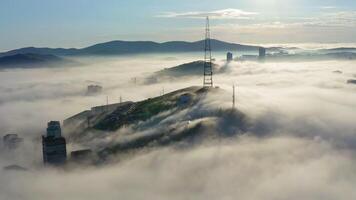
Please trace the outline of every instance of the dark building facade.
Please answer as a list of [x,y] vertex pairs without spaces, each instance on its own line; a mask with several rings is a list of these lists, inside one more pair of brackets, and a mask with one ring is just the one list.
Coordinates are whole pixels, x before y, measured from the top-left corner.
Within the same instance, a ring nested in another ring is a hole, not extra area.
[[87,87],[87,91],[86,95],[93,95],[100,94],[102,91],[103,90],[102,86],[98,85],[90,85]]
[[259,50],[259,59],[265,59],[266,55],[266,49],[264,47],[260,47]]
[[46,136],[42,136],[43,158],[44,164],[59,165],[65,164],[65,163],[67,159],[66,142],[65,138],[61,136],[61,133],[60,122],[56,121],[52,121],[48,123],[47,133]]
[[75,163],[82,164],[89,164],[93,163],[95,158],[93,153],[92,150],[88,149],[83,149],[85,150],[72,151],[71,154],[71,161]]
[[230,52],[228,52],[227,55],[227,62],[231,62],[233,59],[233,54]]

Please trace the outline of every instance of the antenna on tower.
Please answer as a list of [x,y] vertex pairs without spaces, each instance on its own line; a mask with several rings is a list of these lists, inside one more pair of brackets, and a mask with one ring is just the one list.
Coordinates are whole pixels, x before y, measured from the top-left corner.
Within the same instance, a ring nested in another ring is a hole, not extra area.
[[210,30],[209,17],[206,17],[206,21],[205,38],[205,47],[204,66],[204,79],[203,86],[206,87],[213,87],[213,80],[212,75],[213,77],[212,60],[211,46],[210,35]]

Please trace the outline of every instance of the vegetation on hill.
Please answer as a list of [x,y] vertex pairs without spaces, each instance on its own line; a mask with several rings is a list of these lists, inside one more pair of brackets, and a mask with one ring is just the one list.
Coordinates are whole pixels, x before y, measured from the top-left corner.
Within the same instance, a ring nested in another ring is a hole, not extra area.
[[[94,127],[95,129],[109,131],[114,131],[123,126],[150,119],[152,117],[162,112],[173,109],[180,109],[184,108],[189,105],[193,104],[196,99],[196,92],[198,89],[198,87],[193,87],[181,90],[161,96],[154,98],[152,98],[135,103],[128,108],[124,108],[120,107],[102,120],[97,123]],[[189,99],[184,103],[184,98]]]

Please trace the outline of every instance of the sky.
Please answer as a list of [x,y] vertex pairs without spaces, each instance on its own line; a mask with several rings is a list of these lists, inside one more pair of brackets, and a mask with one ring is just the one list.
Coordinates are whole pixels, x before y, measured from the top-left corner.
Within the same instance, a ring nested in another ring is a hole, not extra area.
[[49,1],[37,0],[0,0],[0,52],[28,46],[45,47],[85,47],[96,43],[114,40],[150,40],[160,42],[175,40],[195,41],[204,38],[204,19],[207,15],[211,17],[212,37],[230,42],[260,44],[287,43],[356,43],[356,1],[352,0],[221,0],[178,0],[132,0],[128,1],[114,0],[53,0]]

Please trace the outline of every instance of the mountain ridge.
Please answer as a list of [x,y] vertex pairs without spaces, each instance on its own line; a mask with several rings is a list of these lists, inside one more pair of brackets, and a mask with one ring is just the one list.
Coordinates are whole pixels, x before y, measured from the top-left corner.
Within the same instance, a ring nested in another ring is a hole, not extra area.
[[[38,54],[51,54],[57,56],[98,55],[115,55],[149,53],[158,53],[181,52],[190,52],[203,51],[204,47],[204,40],[197,41],[193,42],[179,41],[171,41],[159,43],[160,42],[146,41],[131,41],[116,40],[107,42],[95,44],[87,47],[81,48],[59,48],[37,47],[28,47],[17,49],[12,50],[0,53],[0,57],[9,56],[19,54],[31,53]],[[260,46],[238,44],[234,43],[226,42],[220,40],[212,39],[211,42],[212,49],[215,51],[257,51]]]
[[0,57],[0,69],[15,68],[31,68],[34,66],[39,67],[46,66],[50,66],[56,64],[60,64],[69,63],[70,61],[54,55],[48,54],[39,54],[29,53],[26,53],[22,54],[18,54]]

